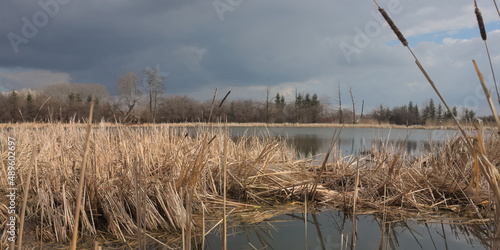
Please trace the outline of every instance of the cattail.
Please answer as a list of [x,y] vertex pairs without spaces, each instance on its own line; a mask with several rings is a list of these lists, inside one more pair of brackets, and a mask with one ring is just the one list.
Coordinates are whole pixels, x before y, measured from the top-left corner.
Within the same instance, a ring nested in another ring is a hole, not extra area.
[[216,137],[216,135],[214,135],[212,139],[209,141],[207,145],[210,145],[212,142]]
[[224,102],[231,92],[231,90],[229,91],[228,92],[224,97],[220,103],[218,107],[220,108]]
[[400,31],[392,20],[389,16],[384,9],[379,7],[379,11],[382,15],[393,31],[404,46],[406,47],[408,46],[408,42]]
[[478,23],[478,24],[480,31],[482,39],[485,41],[487,40],[487,35],[486,33],[484,24],[481,12],[480,11],[476,5],[475,10],[475,12]]

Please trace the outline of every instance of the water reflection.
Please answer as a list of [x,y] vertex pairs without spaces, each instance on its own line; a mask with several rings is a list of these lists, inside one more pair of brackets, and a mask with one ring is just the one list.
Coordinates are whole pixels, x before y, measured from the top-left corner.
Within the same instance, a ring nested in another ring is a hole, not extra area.
[[[457,133],[453,130],[434,130],[412,129],[391,129],[369,128],[343,128],[341,132],[340,137],[336,144],[336,149],[344,155],[356,154],[370,151],[374,147],[380,148],[385,147],[396,150],[403,145],[406,153],[411,155],[420,153],[429,152],[432,146],[451,138]],[[245,134],[249,136],[267,136],[285,138],[289,147],[296,151],[299,157],[308,157],[326,153],[335,132],[341,128],[317,128],[295,127],[270,127],[266,128],[242,127],[230,127],[230,133],[234,136],[241,136]]]
[[[319,213],[310,213],[305,219],[303,213],[293,213],[278,216],[256,224],[242,224],[232,230],[233,234],[228,237],[228,249],[351,249],[352,238],[352,216],[338,211],[327,211]],[[358,215],[357,219],[356,248],[361,249],[481,249],[489,249],[487,242],[480,240],[489,237],[486,227],[481,224],[477,225],[463,224],[458,222],[430,223],[397,219],[384,221],[381,217],[370,215]],[[221,249],[221,235],[215,233],[207,236],[207,249]],[[306,219],[307,227],[303,224]]]
[[297,137],[292,137],[287,140],[287,145],[292,148],[294,148],[298,156],[302,158],[312,157],[321,153],[323,153],[328,149],[323,149],[322,146],[325,146],[324,140],[318,137],[314,136],[295,136]]

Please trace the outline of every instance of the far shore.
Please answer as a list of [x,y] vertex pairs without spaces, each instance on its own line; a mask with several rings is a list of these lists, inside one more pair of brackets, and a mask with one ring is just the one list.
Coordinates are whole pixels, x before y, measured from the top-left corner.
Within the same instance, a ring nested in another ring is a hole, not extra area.
[[[140,124],[120,123],[106,123],[95,123],[93,127],[111,127],[124,126],[137,127],[160,126],[183,127],[215,126],[242,127],[293,127],[316,128],[329,128],[327,127],[336,128],[369,128],[392,129],[407,129],[448,130],[457,130],[456,126],[452,124],[440,125],[413,125],[409,126],[384,123],[381,124],[375,123],[345,124],[333,123],[208,123],[198,122],[176,123],[155,123],[157,124],[149,123]],[[56,124],[59,124],[65,126],[74,125],[75,123],[0,123],[0,128],[12,128],[22,126],[26,126],[36,128],[44,127]],[[473,129],[473,127],[469,124],[463,124],[464,128]],[[485,123],[485,129],[492,129],[493,127]],[[85,123],[76,123],[77,125],[85,126]]]
[[[454,130],[457,128],[454,126],[438,126],[416,125],[409,126],[392,124],[350,124],[328,123],[227,123],[228,127],[293,127],[316,128],[323,128],[321,127],[330,128],[372,128],[397,129],[426,129],[433,130],[437,129],[450,130]],[[183,127],[188,127],[208,125],[207,123],[169,123],[170,126]],[[214,123],[209,125],[217,126],[226,126],[226,124],[222,123]]]

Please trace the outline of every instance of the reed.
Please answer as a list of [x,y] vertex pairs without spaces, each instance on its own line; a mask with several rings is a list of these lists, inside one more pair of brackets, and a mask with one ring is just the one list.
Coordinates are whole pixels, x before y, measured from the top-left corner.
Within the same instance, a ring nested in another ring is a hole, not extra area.
[[[227,194],[227,143],[228,139],[225,135],[223,138],[223,152],[222,156],[223,156],[222,162],[223,180],[223,250],[227,250],[227,216],[226,212]],[[225,131],[227,132],[227,128]]]
[[73,234],[71,245],[72,250],[76,249],[77,240],[78,236],[78,228],[80,212],[82,196],[83,188],[85,177],[86,172],[87,160],[89,149],[90,138],[91,136],[92,122],[94,103],[94,97],[92,97],[88,123],[87,128],[87,134],[85,142],[84,151],[81,169],[80,176],[79,186],[77,194],[75,213],[74,223]]
[[[379,6],[376,0],[373,0],[378,7],[379,11],[391,28],[402,44],[407,48],[414,58],[416,63],[418,67],[426,78],[433,89],[438,96],[445,107],[451,115],[456,124],[456,125],[462,134],[464,138],[468,136],[467,135],[464,129],[461,125],[457,118],[453,113],[451,109],[443,97],[441,93],[433,81],[427,73],[417,57],[414,53],[409,46],[409,44],[402,33],[401,33],[396,25],[389,16],[384,9]],[[472,146],[468,145],[469,149],[472,150]]]
[[491,92],[488,89],[485,82],[484,78],[475,61],[474,59],[473,62],[473,63],[477,73],[481,85],[484,92],[489,105],[496,122],[497,126],[497,131],[499,134],[500,136],[500,120],[498,114],[496,110],[495,105],[491,96]]
[[493,0],[495,7],[497,11],[498,16],[500,17],[500,11],[496,2],[496,0]]
[[[490,189],[494,195],[495,207],[500,203],[500,191],[498,183],[500,178],[497,168],[492,162],[492,158],[488,156],[484,148],[483,129],[481,121],[477,129],[477,135],[472,142],[458,121],[455,116],[453,117],[459,130],[462,134],[461,140],[466,148],[469,155],[464,155],[468,160],[473,159],[474,169],[468,188],[472,187],[472,183],[475,176],[476,182],[476,192],[479,196],[478,172],[477,169],[479,165],[481,170]],[[379,6],[379,10],[400,41],[411,53],[415,59],[417,65],[447,109],[451,112],[447,104],[441,94],[432,80],[426,72],[416,56],[408,45],[408,43],[387,14]],[[491,69],[493,76],[499,104],[500,104],[500,96],[490,55],[487,42],[487,36],[482,15],[475,0],[474,0],[476,20],[477,19],[481,37],[485,44],[486,50],[489,60]],[[492,99],[491,94],[486,85],[483,77],[475,61],[473,61],[477,74],[498,127],[498,132],[500,136],[500,121]],[[489,236],[495,239],[491,243],[491,249],[498,249],[500,246],[498,239],[500,238],[500,213],[495,212],[493,222],[494,232]],[[459,188],[459,190],[477,211],[476,205],[465,193],[464,189]],[[459,187],[460,176],[453,176],[452,180],[456,183],[455,187]],[[497,144],[499,139],[496,137],[492,140]],[[498,146],[493,150],[498,152]],[[447,158],[452,158],[448,154]]]
[[[500,104],[500,93],[498,87],[494,69],[491,58],[487,41],[487,35],[482,15],[477,5],[477,4],[476,0],[474,1],[475,9],[475,13],[482,40],[484,41],[485,47],[489,62],[492,74],[498,99],[498,103]],[[496,2],[494,1],[495,2],[495,6],[496,6]],[[497,10],[498,12],[498,7]],[[477,65],[476,68],[477,70]]]
[[[102,231],[112,238],[129,241],[129,236],[141,231],[141,227],[147,230],[177,230],[186,224],[187,211],[180,198],[180,189],[193,190],[192,202],[193,214],[201,211],[201,201],[207,201],[206,212],[212,214],[219,210],[213,206],[223,201],[218,181],[223,174],[219,167],[220,157],[219,150],[226,140],[227,168],[227,209],[242,206],[234,200],[246,201],[244,197],[251,197],[261,203],[269,202],[274,191],[257,195],[258,192],[269,191],[300,181],[311,181],[312,175],[304,175],[296,165],[295,157],[282,141],[270,138],[263,140],[248,137],[235,141],[216,131],[202,126],[193,136],[184,137],[185,129],[170,128],[166,125],[150,128],[142,128],[119,126],[109,129],[105,127],[95,126],[88,148],[88,170],[82,189],[82,207],[75,210],[81,175],[76,174],[83,161],[81,153],[86,147],[79,142],[86,141],[87,131],[78,124],[71,125],[52,124],[32,132],[30,125],[20,125],[11,130],[0,130],[0,136],[14,135],[19,141],[18,154],[29,155],[32,136],[45,143],[40,148],[38,159],[39,179],[44,181],[37,183],[34,177],[30,181],[31,186],[39,186],[33,195],[28,196],[26,213],[27,225],[40,225],[42,220],[44,224],[39,235],[43,241],[68,242],[70,233],[74,227],[77,211],[81,213],[81,226],[78,230],[82,237],[95,237],[97,232]],[[19,160],[19,166],[29,166],[24,157]],[[0,209],[0,218],[7,216],[7,210]],[[19,174],[25,176],[28,168],[21,168]],[[7,182],[1,182],[1,190],[6,190]],[[5,232],[2,236],[2,242],[7,243]]]
[[358,197],[358,193],[359,177],[359,168],[356,173],[356,175],[355,187],[353,202],[353,206],[352,223],[352,227],[351,250],[354,250],[356,247],[356,241],[357,225],[356,206]]
[[[263,138],[244,136],[236,140],[231,140],[220,130],[207,127],[200,127],[188,137],[184,137],[186,130],[165,125],[150,128],[117,126],[111,129],[95,126],[89,148],[89,169],[84,188],[85,205],[81,209],[81,236],[87,238],[97,237],[98,232],[105,232],[106,238],[135,243],[140,227],[146,232],[161,230],[172,231],[181,230],[186,224],[188,212],[181,199],[181,190],[192,190],[192,208],[194,217],[202,213],[204,207],[207,216],[211,217],[218,214],[223,205],[223,186],[217,182],[223,177],[221,151],[226,140],[226,171],[227,175],[226,194],[226,205],[228,210],[254,208],[258,206],[284,204],[305,199],[305,189],[317,182],[315,199],[307,207],[317,204],[344,209],[341,205],[344,198],[353,203],[357,171],[359,168],[359,183],[356,204],[356,214],[384,211],[388,214],[399,214],[405,216],[422,216],[440,211],[448,211],[457,207],[474,212],[473,204],[482,215],[487,216],[488,184],[484,177],[479,180],[479,193],[468,187],[473,175],[474,156],[468,154],[463,141],[459,138],[435,147],[430,154],[419,157],[412,156],[386,145],[369,149],[370,154],[357,157],[342,157],[333,151],[331,160],[325,163],[319,183],[316,179],[322,168],[311,163],[309,159],[298,159],[283,139]],[[42,241],[68,242],[75,218],[75,207],[79,181],[76,166],[81,166],[81,153],[85,147],[80,142],[85,140],[87,134],[84,128],[76,124],[72,126],[53,124],[33,131],[29,125],[20,125],[12,130],[0,130],[0,136],[12,135],[17,137],[19,154],[29,155],[32,137],[44,142],[37,157],[40,183],[34,194],[28,197],[26,213],[27,225],[39,225],[43,219],[40,235]],[[487,133],[482,140],[484,144],[484,156],[478,155],[482,162],[487,158],[493,164],[500,162],[500,143],[497,137]],[[193,235],[201,235],[200,227],[193,227]],[[29,166],[26,158],[20,158],[19,165]],[[0,208],[0,218],[6,216],[7,210]],[[20,169],[20,175],[26,175],[28,168]],[[387,194],[376,188],[385,185]],[[386,181],[391,168],[392,182]],[[1,182],[0,190],[6,190],[5,182]],[[251,220],[258,220],[266,216],[256,216]],[[31,185],[36,186],[36,179],[32,178]],[[143,202],[137,202],[141,194]],[[5,233],[1,240],[6,243]],[[142,167],[134,167],[135,162]],[[135,177],[135,170],[140,179]]]
[[22,250],[22,243],[23,237],[26,208],[31,181],[32,170],[36,160],[37,150],[37,148],[34,143],[33,145],[30,162],[28,169],[28,172],[27,177],[25,181],[24,193],[22,206],[20,224],[19,231],[19,235],[17,248]]

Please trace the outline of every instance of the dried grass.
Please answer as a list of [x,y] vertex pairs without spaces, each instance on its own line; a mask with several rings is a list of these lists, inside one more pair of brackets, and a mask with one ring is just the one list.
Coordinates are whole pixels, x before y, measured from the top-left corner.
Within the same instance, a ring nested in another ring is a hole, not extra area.
[[[386,146],[373,148],[368,155],[356,157],[342,157],[335,149],[323,167],[313,165],[312,161],[296,159],[293,150],[287,148],[284,141],[271,138],[243,137],[236,140],[229,139],[222,129],[202,127],[186,138],[186,130],[165,125],[152,127],[121,127],[110,128],[97,126],[93,129],[83,195],[80,235],[88,241],[106,242],[114,239],[137,248],[137,232],[144,232],[149,240],[156,231],[172,232],[191,227],[193,236],[201,235],[201,223],[194,223],[202,212],[202,201],[209,218],[222,218],[223,196],[223,162],[227,162],[227,208],[231,209],[259,211],[280,204],[289,204],[293,207],[302,206],[306,187],[317,183],[314,203],[352,211],[357,189],[356,214],[386,212],[389,217],[398,214],[409,216],[425,216],[445,212],[482,219],[488,216],[488,182],[483,178],[479,179],[478,192],[469,185],[474,176],[474,157],[469,154],[463,140],[455,140],[435,148],[430,154],[419,157],[405,154],[403,150]],[[37,159],[36,178],[32,178],[27,202],[26,217],[26,233],[38,227],[36,239],[48,242],[69,242],[74,224],[76,198],[85,132],[84,127],[53,124],[44,128],[34,129],[29,126],[20,125],[10,130],[0,130],[0,137],[9,135],[18,138],[18,155],[29,155],[32,143],[42,142]],[[499,139],[486,132],[484,155],[493,165],[500,163]],[[28,171],[28,157],[21,157],[19,161],[18,175],[25,176]],[[0,218],[6,218],[7,209],[0,205]],[[0,190],[6,190],[6,182],[0,176]],[[193,209],[193,219],[188,219],[188,207]],[[359,169],[359,185],[355,185],[356,174]],[[190,207],[185,201],[190,190]],[[6,234],[0,239],[6,244]],[[224,140],[228,146],[224,151]],[[226,157],[220,157],[225,150]]]
[[[186,222],[186,207],[181,198],[181,191],[193,190],[193,213],[201,212],[200,202],[205,200],[213,204],[207,207],[207,213],[216,214],[222,193],[220,180],[222,175],[220,154],[223,143],[227,138],[228,208],[246,206],[233,200],[248,200],[263,204],[270,202],[267,195],[254,195],[258,192],[281,188],[297,181],[310,181],[312,175],[303,172],[294,162],[294,156],[286,148],[285,143],[272,139],[262,140],[246,137],[234,142],[220,132],[203,128],[191,137],[184,137],[185,131],[164,125],[150,128],[124,127],[109,128],[97,126],[92,132],[86,178],[84,182],[80,234],[87,239],[98,238],[102,232],[126,242],[129,236],[138,233],[137,215],[141,214],[141,223],[146,231],[162,230],[171,231],[184,227]],[[27,202],[25,230],[35,229],[42,220],[44,224],[36,238],[46,241],[68,242],[74,227],[77,190],[80,179],[80,169],[86,132],[83,126],[53,125],[32,129],[29,125],[20,125],[8,130],[0,130],[0,134],[4,138],[9,135],[18,139],[17,152],[20,156],[29,156],[32,143],[42,142],[37,160],[37,178],[32,179]],[[28,157],[19,157],[18,174],[23,178],[28,172]],[[134,187],[137,181],[134,172],[136,162],[141,190],[137,193]],[[0,176],[1,190],[7,190],[5,178]],[[7,211],[2,204],[0,211],[0,218],[6,218]],[[6,242],[6,230],[2,230],[2,242]],[[4,150],[7,145],[1,143],[0,147]],[[142,203],[143,211],[137,207]],[[144,193],[141,200],[137,196]],[[5,228],[5,223],[0,227]]]

